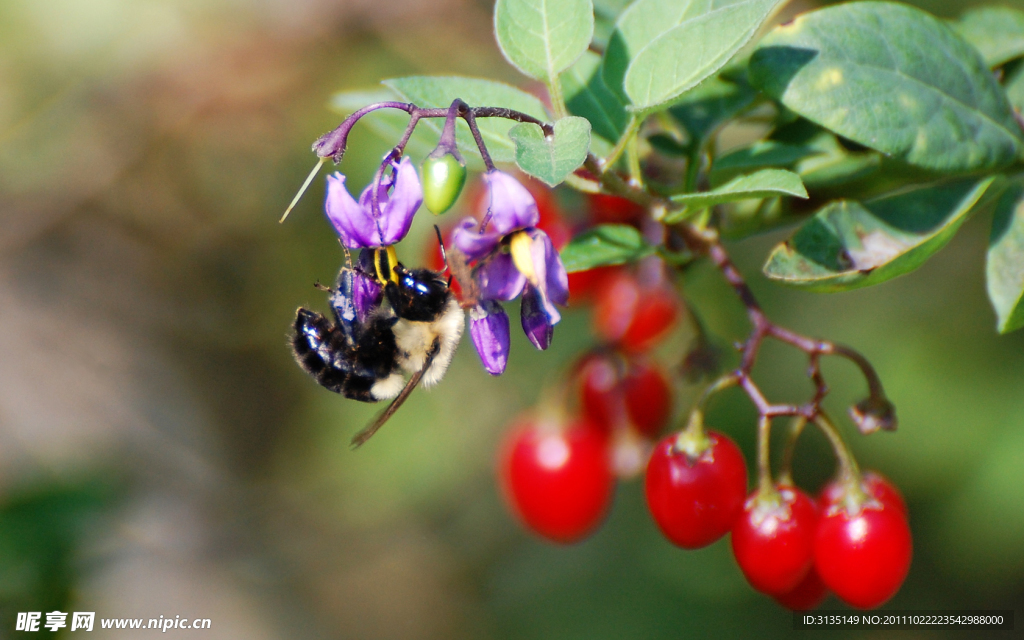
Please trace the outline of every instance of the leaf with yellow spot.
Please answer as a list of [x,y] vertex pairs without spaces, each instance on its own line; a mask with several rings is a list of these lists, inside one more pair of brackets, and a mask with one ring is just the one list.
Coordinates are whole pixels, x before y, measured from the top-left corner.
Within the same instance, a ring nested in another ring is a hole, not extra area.
[[798,17],[791,25],[779,27],[763,39],[751,59],[749,69],[751,82],[798,114],[857,143],[927,169],[950,173],[992,169],[1011,164],[1020,154],[1024,141],[1006,96],[979,53],[941,21],[920,10],[908,6],[884,2],[854,2],[817,10]]

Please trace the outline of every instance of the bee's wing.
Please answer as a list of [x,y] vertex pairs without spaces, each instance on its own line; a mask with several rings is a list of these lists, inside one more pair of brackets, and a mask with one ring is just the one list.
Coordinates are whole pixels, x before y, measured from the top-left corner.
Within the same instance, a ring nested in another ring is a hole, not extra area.
[[394,399],[387,408],[376,417],[373,422],[356,434],[351,441],[351,445],[354,450],[363,444],[383,426],[401,406],[420,382],[440,350],[440,339],[436,337],[426,356],[422,368],[414,373],[400,393]]

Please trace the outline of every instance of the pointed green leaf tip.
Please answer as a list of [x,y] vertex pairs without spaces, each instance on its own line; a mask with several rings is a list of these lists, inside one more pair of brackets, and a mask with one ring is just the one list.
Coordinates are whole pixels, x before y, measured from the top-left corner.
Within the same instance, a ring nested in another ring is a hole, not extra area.
[[450,209],[458,198],[465,183],[467,171],[464,164],[454,157],[450,152],[440,157],[428,157],[424,162],[422,168],[423,201],[428,210],[435,215],[440,215]]

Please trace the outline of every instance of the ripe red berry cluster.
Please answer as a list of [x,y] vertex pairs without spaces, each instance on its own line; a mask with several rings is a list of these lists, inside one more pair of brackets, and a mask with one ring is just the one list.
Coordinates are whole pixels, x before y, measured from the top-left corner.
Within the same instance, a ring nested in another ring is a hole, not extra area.
[[645,487],[648,506],[661,531],[673,543],[687,550],[706,546],[730,531],[735,560],[752,587],[794,610],[816,608],[831,589],[842,601],[859,608],[876,608],[891,598],[899,589],[908,572],[913,548],[905,503],[897,489],[877,472],[859,473],[845,449],[841,452],[838,478],[824,487],[816,501],[793,485],[785,468],[780,482],[771,482],[766,455],[759,460],[759,487],[747,497],[745,461],[736,445],[724,434],[704,430],[700,409],[693,412],[688,428],[659,442],[648,464]]
[[[645,497],[656,525],[670,542],[686,550],[704,547],[730,533],[734,559],[752,587],[794,611],[817,607],[830,591],[847,603],[858,608],[876,608],[894,595],[908,573],[912,546],[905,502],[892,484],[875,472],[860,474],[845,448],[836,451],[840,458],[839,478],[825,487],[816,500],[790,482],[787,468],[775,483],[767,469],[767,454],[759,462],[759,487],[748,494],[747,462],[736,444],[723,433],[703,429],[703,407],[695,408],[685,429],[656,440],[672,417],[673,384],[650,353],[676,326],[685,309],[658,262],[631,270],[615,267],[587,273],[570,283],[573,299],[593,302],[593,330],[601,345],[577,362],[568,385],[578,400],[576,411],[560,407],[518,420],[507,436],[500,464],[501,483],[512,510],[529,529],[549,540],[566,544],[582,540],[599,526],[609,509],[616,477],[631,477],[645,471]],[[559,223],[557,209],[548,206],[547,224]]]

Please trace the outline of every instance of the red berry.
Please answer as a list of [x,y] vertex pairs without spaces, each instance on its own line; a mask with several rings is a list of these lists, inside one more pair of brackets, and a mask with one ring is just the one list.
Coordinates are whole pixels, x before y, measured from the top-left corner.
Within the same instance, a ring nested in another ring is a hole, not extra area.
[[528,421],[507,435],[500,469],[506,496],[511,507],[525,525],[538,534],[554,542],[569,543],[581,540],[594,530],[604,518],[612,498],[613,478],[609,466],[609,446],[607,436],[584,420],[578,420],[562,429],[557,426]]
[[742,511],[746,492],[747,476],[744,458],[735,443],[725,435],[709,430],[706,435],[711,445],[694,458],[676,448],[678,433],[667,436],[657,444],[648,464],[645,481],[645,490],[649,510],[663,533],[671,542],[683,548],[696,549],[710,544],[729,531]]
[[812,565],[805,577],[797,587],[785,594],[774,596],[777,602],[791,610],[804,611],[813,609],[820,605],[828,593],[828,589]]
[[743,512],[732,528],[731,544],[737,563],[752,586],[757,590],[770,595],[782,595],[793,591],[807,575],[813,563],[813,550],[818,514],[816,505],[804,492],[792,487],[779,487],[776,497],[763,496],[756,490],[746,501]]
[[610,223],[620,223],[633,224],[638,223],[644,212],[644,208],[631,201],[621,197],[603,194],[589,194],[588,199],[590,204],[591,218],[597,224]]
[[605,356],[594,356],[587,359],[581,366],[579,374],[581,385],[581,401],[583,414],[596,425],[609,430],[621,421],[623,410],[619,368],[613,359]]
[[646,291],[639,304],[632,322],[621,339],[621,344],[625,349],[636,352],[642,352],[651,348],[674,326],[679,314],[679,300],[675,291],[667,287],[661,287]]
[[641,352],[650,349],[674,326],[680,311],[679,298],[669,285],[642,286],[634,276],[624,273],[608,282],[599,295],[594,315],[594,327],[597,334],[608,341],[618,344],[628,351]]
[[[884,504],[890,504],[906,516],[908,511],[905,501],[899,490],[886,478],[877,472],[873,471],[867,471],[862,474],[862,489],[871,496]],[[841,502],[844,496],[843,484],[838,481],[832,481],[823,488],[819,495],[819,503],[824,508]]]
[[842,600],[855,607],[868,609],[880,606],[897,592],[909,570],[912,553],[912,538],[905,514],[891,503],[869,503],[854,514],[839,505],[831,505],[821,518],[816,535],[814,552],[815,566],[823,582]]
[[534,198],[538,208],[539,220],[537,227],[544,231],[550,238],[555,249],[559,250],[571,240],[572,230],[565,220],[556,198],[550,189],[533,180],[526,180],[525,184]]
[[640,298],[640,286],[634,277],[627,273],[623,273],[607,282],[603,290],[599,293],[596,307],[594,313],[594,329],[597,334],[608,341],[616,342],[626,333],[635,315]]
[[625,404],[627,415],[638,432],[653,439],[664,427],[670,418],[672,406],[672,390],[666,375],[659,367],[635,361],[631,366],[624,381]]
[[615,277],[623,268],[619,266],[605,266],[582,271],[568,273],[568,283],[570,294],[570,299],[572,303],[590,300],[603,290],[609,281]]

